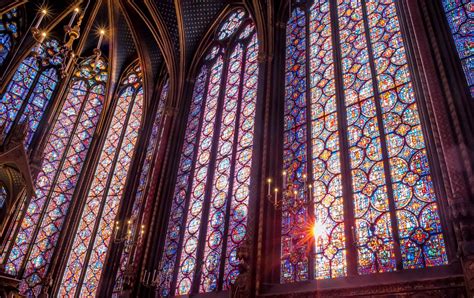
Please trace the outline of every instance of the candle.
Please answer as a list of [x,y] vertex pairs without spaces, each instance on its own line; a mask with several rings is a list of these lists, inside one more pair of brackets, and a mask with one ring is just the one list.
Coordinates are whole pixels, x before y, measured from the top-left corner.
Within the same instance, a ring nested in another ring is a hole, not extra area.
[[43,43],[47,35],[47,34],[46,32],[42,32],[40,35],[39,41],[37,41],[41,44]]
[[152,280],[152,282],[154,282],[156,277],[156,269],[154,269]]
[[40,25],[43,19],[47,13],[47,10],[46,9],[42,9],[40,15],[39,13],[39,17],[34,27],[35,29],[39,29],[38,28]]
[[308,185],[309,197],[309,201],[312,202],[312,184],[310,184]]
[[147,285],[149,283],[149,279],[151,274],[151,272],[147,272],[145,282]]
[[97,47],[95,48],[100,49],[104,34],[105,34],[105,31],[104,30],[100,30],[100,34],[97,46]]
[[287,176],[287,172],[285,171],[283,171],[283,189],[286,189]]
[[116,227],[115,238],[118,238],[119,225],[119,221],[116,222]]
[[276,208],[277,206],[277,200],[278,192],[278,188],[275,188],[274,191],[274,204]]
[[79,8],[76,7],[74,10],[74,11],[69,22],[68,26],[71,27],[79,11]]
[[267,179],[268,187],[267,192],[267,196],[271,196],[271,185],[272,179],[270,178]]
[[304,188],[304,192],[306,190],[306,186],[307,176],[308,175],[304,174],[303,174],[302,178],[303,176]]

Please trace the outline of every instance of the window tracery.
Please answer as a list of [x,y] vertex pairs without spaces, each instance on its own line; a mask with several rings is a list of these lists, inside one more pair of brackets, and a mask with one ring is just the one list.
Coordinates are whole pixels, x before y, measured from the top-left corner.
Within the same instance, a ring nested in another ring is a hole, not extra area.
[[18,67],[6,89],[0,101],[0,126],[4,129],[3,136],[0,136],[2,142],[11,130],[13,126],[28,119],[28,131],[25,143],[29,145],[48,106],[52,97],[59,79],[58,74],[58,68],[64,60],[60,52],[60,46],[57,40],[52,39],[45,42],[37,47],[38,53],[31,54],[24,59]]
[[[282,208],[281,282],[285,283],[312,279],[333,278],[348,275],[348,250],[352,246],[356,260],[355,269],[358,274],[394,271],[399,263],[402,269],[423,268],[447,263],[446,249],[427,152],[396,9],[394,1],[339,0],[335,1],[316,0],[310,7],[296,6],[287,24],[286,76],[284,151],[283,162],[291,189],[298,195],[285,197]],[[313,229],[314,241],[307,239],[307,228]],[[298,205],[296,201],[299,196],[304,196],[305,204]],[[309,195],[302,189],[310,182]]]
[[111,122],[108,127],[105,139],[89,190],[85,199],[85,205],[82,210],[79,223],[69,253],[59,292],[61,296],[67,295],[94,296],[101,278],[104,264],[114,227],[114,223],[122,198],[133,157],[141,126],[143,109],[143,99],[142,76],[140,67],[133,67],[123,80],[121,90],[118,97]]
[[[10,237],[13,241],[11,249],[7,247],[6,271],[23,279],[20,288],[22,293],[29,295],[39,295],[42,286],[42,282],[48,272],[50,262],[60,234],[78,182],[104,103],[105,85],[107,77],[107,64],[105,60],[90,59],[83,62],[72,78],[69,90],[58,117],[55,121],[47,140],[42,167],[35,182],[36,193],[27,204],[27,208],[19,213],[15,226],[15,231]],[[19,272],[23,272],[22,276],[18,276]]]
[[[184,140],[162,257],[159,267],[159,294],[164,296],[190,294],[195,286],[199,292],[208,292],[228,288],[238,275],[236,250],[246,236],[249,198],[250,174],[253,153],[258,65],[257,61],[258,45],[255,27],[244,10],[236,9],[228,15],[217,31],[217,40],[210,49],[205,57],[195,83]],[[194,275],[198,270],[202,273],[195,280]]]

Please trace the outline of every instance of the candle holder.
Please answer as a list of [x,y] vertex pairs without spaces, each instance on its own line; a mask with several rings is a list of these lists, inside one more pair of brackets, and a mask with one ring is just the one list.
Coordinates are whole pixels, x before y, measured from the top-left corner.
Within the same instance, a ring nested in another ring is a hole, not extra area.
[[34,36],[39,34],[40,32],[39,26],[40,26],[44,18],[48,13],[47,9],[43,8],[39,11],[37,18],[38,18],[35,24],[32,28],[31,31],[33,35]]
[[312,200],[312,184],[305,173],[302,176],[303,181],[289,181],[287,171],[283,171],[283,184],[282,188],[274,187],[272,192],[272,178],[267,178],[266,182],[267,184],[267,191],[266,198],[273,206],[277,210],[283,209],[296,211],[302,207],[308,205]]
[[[142,243],[145,230],[145,226],[141,224],[141,229],[139,235],[131,236],[133,235],[132,231],[132,220],[128,220],[127,223],[128,227],[127,236],[119,236],[120,224],[119,220],[116,223],[114,241],[116,244],[124,243],[124,250],[128,255],[127,262],[123,273],[120,279],[118,279],[114,287],[114,291],[123,292],[130,289],[133,285],[133,282],[135,278],[136,267],[134,261],[133,254],[135,249]],[[137,230],[134,226],[133,230]]]
[[155,268],[152,272],[145,269],[144,274],[142,278],[141,283],[142,285],[148,288],[154,288],[158,287],[159,284],[157,271]]
[[[72,49],[74,41],[80,37],[80,28],[84,14],[81,14],[76,24],[72,27],[75,20],[80,11],[79,8],[75,8],[69,24],[64,27],[65,33],[63,44],[59,46],[59,51],[50,57],[46,57],[41,61],[37,62],[43,65],[48,65],[49,62],[56,60],[60,58],[62,61],[59,67],[59,71],[62,79],[66,76],[71,65],[75,64],[76,56]],[[37,22],[31,30],[32,35],[36,42],[31,54],[34,58],[40,59],[41,48],[47,36],[46,31],[40,31],[39,27],[43,19],[48,13],[46,9],[42,9],[39,14]]]
[[127,220],[127,227],[125,235],[121,235],[120,230],[120,222],[118,221],[116,222],[115,229],[114,239],[113,240],[115,244],[124,244],[124,249],[129,250],[127,251],[132,251],[136,245],[140,240],[144,233],[144,227],[143,225],[141,230],[140,235],[136,235],[133,231],[136,230],[132,228],[132,224],[131,220]]

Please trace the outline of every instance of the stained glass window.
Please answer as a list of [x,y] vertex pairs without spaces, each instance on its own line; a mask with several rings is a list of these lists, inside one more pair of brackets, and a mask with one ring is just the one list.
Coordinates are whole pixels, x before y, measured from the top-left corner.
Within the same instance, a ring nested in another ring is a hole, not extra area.
[[[447,257],[433,182],[399,22],[394,1],[339,0],[335,1],[316,0],[309,6],[303,4],[295,6],[287,24],[286,77],[283,165],[288,192],[282,205],[281,282],[286,283],[305,280],[343,277],[350,271],[360,274],[393,271],[400,265],[400,269],[421,268],[446,264]],[[350,263],[349,254],[356,256]]]
[[105,141],[102,148],[89,190],[85,199],[85,205],[82,211],[78,225],[67,260],[65,271],[60,285],[59,296],[95,296],[112,235],[114,222],[123,196],[128,174],[132,161],[142,122],[143,104],[143,95],[141,71],[139,67],[132,67],[121,82],[121,90],[115,104],[114,112],[106,134]]
[[246,236],[254,134],[257,90],[258,64],[257,60],[258,48],[257,34],[253,23],[245,11],[238,9],[229,14],[216,33],[218,41],[209,50],[203,61],[195,83],[182,150],[163,252],[158,271],[159,295],[163,296],[188,294],[194,292],[210,292],[228,288],[238,274],[236,251]]
[[[26,295],[39,295],[43,280],[48,272],[50,263],[79,179],[83,165],[103,107],[107,74],[106,69],[108,64],[103,60],[88,59],[81,64],[72,79],[69,90],[58,117],[53,125],[45,147],[43,164],[35,182],[36,194],[30,200],[25,211],[21,212],[17,221],[21,222],[12,236],[14,240],[11,248],[7,247],[6,272],[21,278],[20,291]],[[22,272],[22,276],[17,275]]]
[[19,26],[20,21],[18,9],[14,8],[0,16],[0,66],[2,66],[6,60],[19,35]]
[[[149,183],[153,172],[152,169],[156,154],[160,147],[161,141],[162,124],[166,101],[168,96],[169,86],[169,81],[167,80],[162,88],[158,105],[147,147],[145,159],[141,170],[139,182],[137,189],[130,219],[131,225],[131,233],[135,236],[134,241],[137,241],[137,247],[142,245],[140,216],[143,212],[143,208],[145,208],[145,202],[147,186]],[[114,291],[119,292],[122,290],[124,273],[129,264],[132,251],[131,250],[131,246],[124,246],[120,262],[120,267],[117,273]]]
[[48,106],[58,82],[58,71],[57,67],[62,63],[63,58],[60,52],[60,47],[58,41],[54,40],[48,40],[38,47],[38,55],[30,55],[22,61],[12,78],[0,100],[0,127],[3,127],[3,134],[0,138],[1,142],[7,136],[13,126],[28,119],[29,126],[26,140],[26,144],[28,145],[37,129],[41,119]]
[[470,88],[471,96],[474,97],[474,32],[473,34],[474,26],[474,3],[469,0],[443,0],[442,2],[451,32],[458,52],[468,85]]

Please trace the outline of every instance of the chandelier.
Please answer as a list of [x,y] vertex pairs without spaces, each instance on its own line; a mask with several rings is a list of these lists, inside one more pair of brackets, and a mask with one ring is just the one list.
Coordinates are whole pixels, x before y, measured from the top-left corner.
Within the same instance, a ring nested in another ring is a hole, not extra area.
[[272,193],[272,186],[273,180],[270,176],[266,181],[267,187],[267,191],[266,198],[273,206],[277,210],[281,209],[294,211],[306,206],[312,202],[312,183],[308,179],[307,174],[303,174],[302,177],[303,183],[295,180],[295,181],[290,180],[289,176],[286,170],[282,172],[282,186],[281,191],[275,183],[275,186]]
[[[71,65],[77,66],[79,60],[83,60],[73,51],[73,42],[80,37],[80,29],[84,15],[79,7],[75,7],[69,20],[68,24],[64,26],[65,35],[62,44],[59,45],[59,51],[55,52],[50,51],[48,54],[43,57],[40,55],[43,50],[45,41],[48,36],[48,32],[39,28],[45,18],[48,14],[48,8],[41,8],[36,17],[36,22],[31,29],[32,35],[36,43],[32,50],[32,56],[36,58],[39,64],[47,65],[48,64],[57,64],[63,79],[71,68]],[[95,57],[96,65],[101,56],[101,52],[100,48],[105,34],[105,29],[99,29],[99,39],[96,47],[93,52]]]

